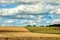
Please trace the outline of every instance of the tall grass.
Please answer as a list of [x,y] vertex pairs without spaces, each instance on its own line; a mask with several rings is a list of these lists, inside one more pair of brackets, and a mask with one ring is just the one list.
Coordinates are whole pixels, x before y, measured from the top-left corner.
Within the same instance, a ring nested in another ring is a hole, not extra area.
[[25,27],[30,31],[36,33],[44,33],[55,34],[60,34],[60,27]]

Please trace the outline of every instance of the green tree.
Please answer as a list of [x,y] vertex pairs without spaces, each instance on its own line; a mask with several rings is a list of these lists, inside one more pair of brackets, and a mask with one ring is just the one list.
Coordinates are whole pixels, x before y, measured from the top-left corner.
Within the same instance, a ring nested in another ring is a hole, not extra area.
[[31,25],[27,25],[27,27],[31,27]]
[[33,25],[33,27],[36,27],[36,25]]

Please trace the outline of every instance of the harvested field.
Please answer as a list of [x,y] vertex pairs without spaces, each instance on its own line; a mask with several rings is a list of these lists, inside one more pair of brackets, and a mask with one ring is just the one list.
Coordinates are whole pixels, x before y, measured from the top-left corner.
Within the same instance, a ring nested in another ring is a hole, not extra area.
[[23,32],[3,32],[1,33],[0,34],[0,40],[60,40],[60,35],[47,34],[41,34],[35,33]]
[[[0,40],[60,40],[60,35],[54,34],[47,34],[37,33],[33,33],[29,32],[26,28],[22,27],[0,27]],[[7,30],[8,30],[8,31],[7,32]],[[2,32],[1,33],[1,31],[2,31]],[[23,32],[22,33],[22,31],[23,31]]]
[[26,28],[22,27],[0,27],[0,32],[29,32]]

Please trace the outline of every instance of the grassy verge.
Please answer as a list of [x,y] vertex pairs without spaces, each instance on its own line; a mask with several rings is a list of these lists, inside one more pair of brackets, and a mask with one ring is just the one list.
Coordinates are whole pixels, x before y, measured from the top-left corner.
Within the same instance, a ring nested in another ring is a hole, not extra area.
[[60,34],[60,27],[25,27],[30,31],[36,33],[43,33],[54,34]]

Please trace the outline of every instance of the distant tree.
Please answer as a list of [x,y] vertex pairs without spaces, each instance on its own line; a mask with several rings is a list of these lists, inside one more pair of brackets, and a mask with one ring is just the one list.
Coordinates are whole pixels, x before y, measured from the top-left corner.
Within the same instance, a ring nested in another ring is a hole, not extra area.
[[60,27],[60,24],[52,24],[54,25],[50,25],[47,27]]
[[31,27],[31,25],[27,25],[26,27]]
[[36,25],[33,25],[33,27],[36,27]]
[[44,27],[42,24],[40,27]]

